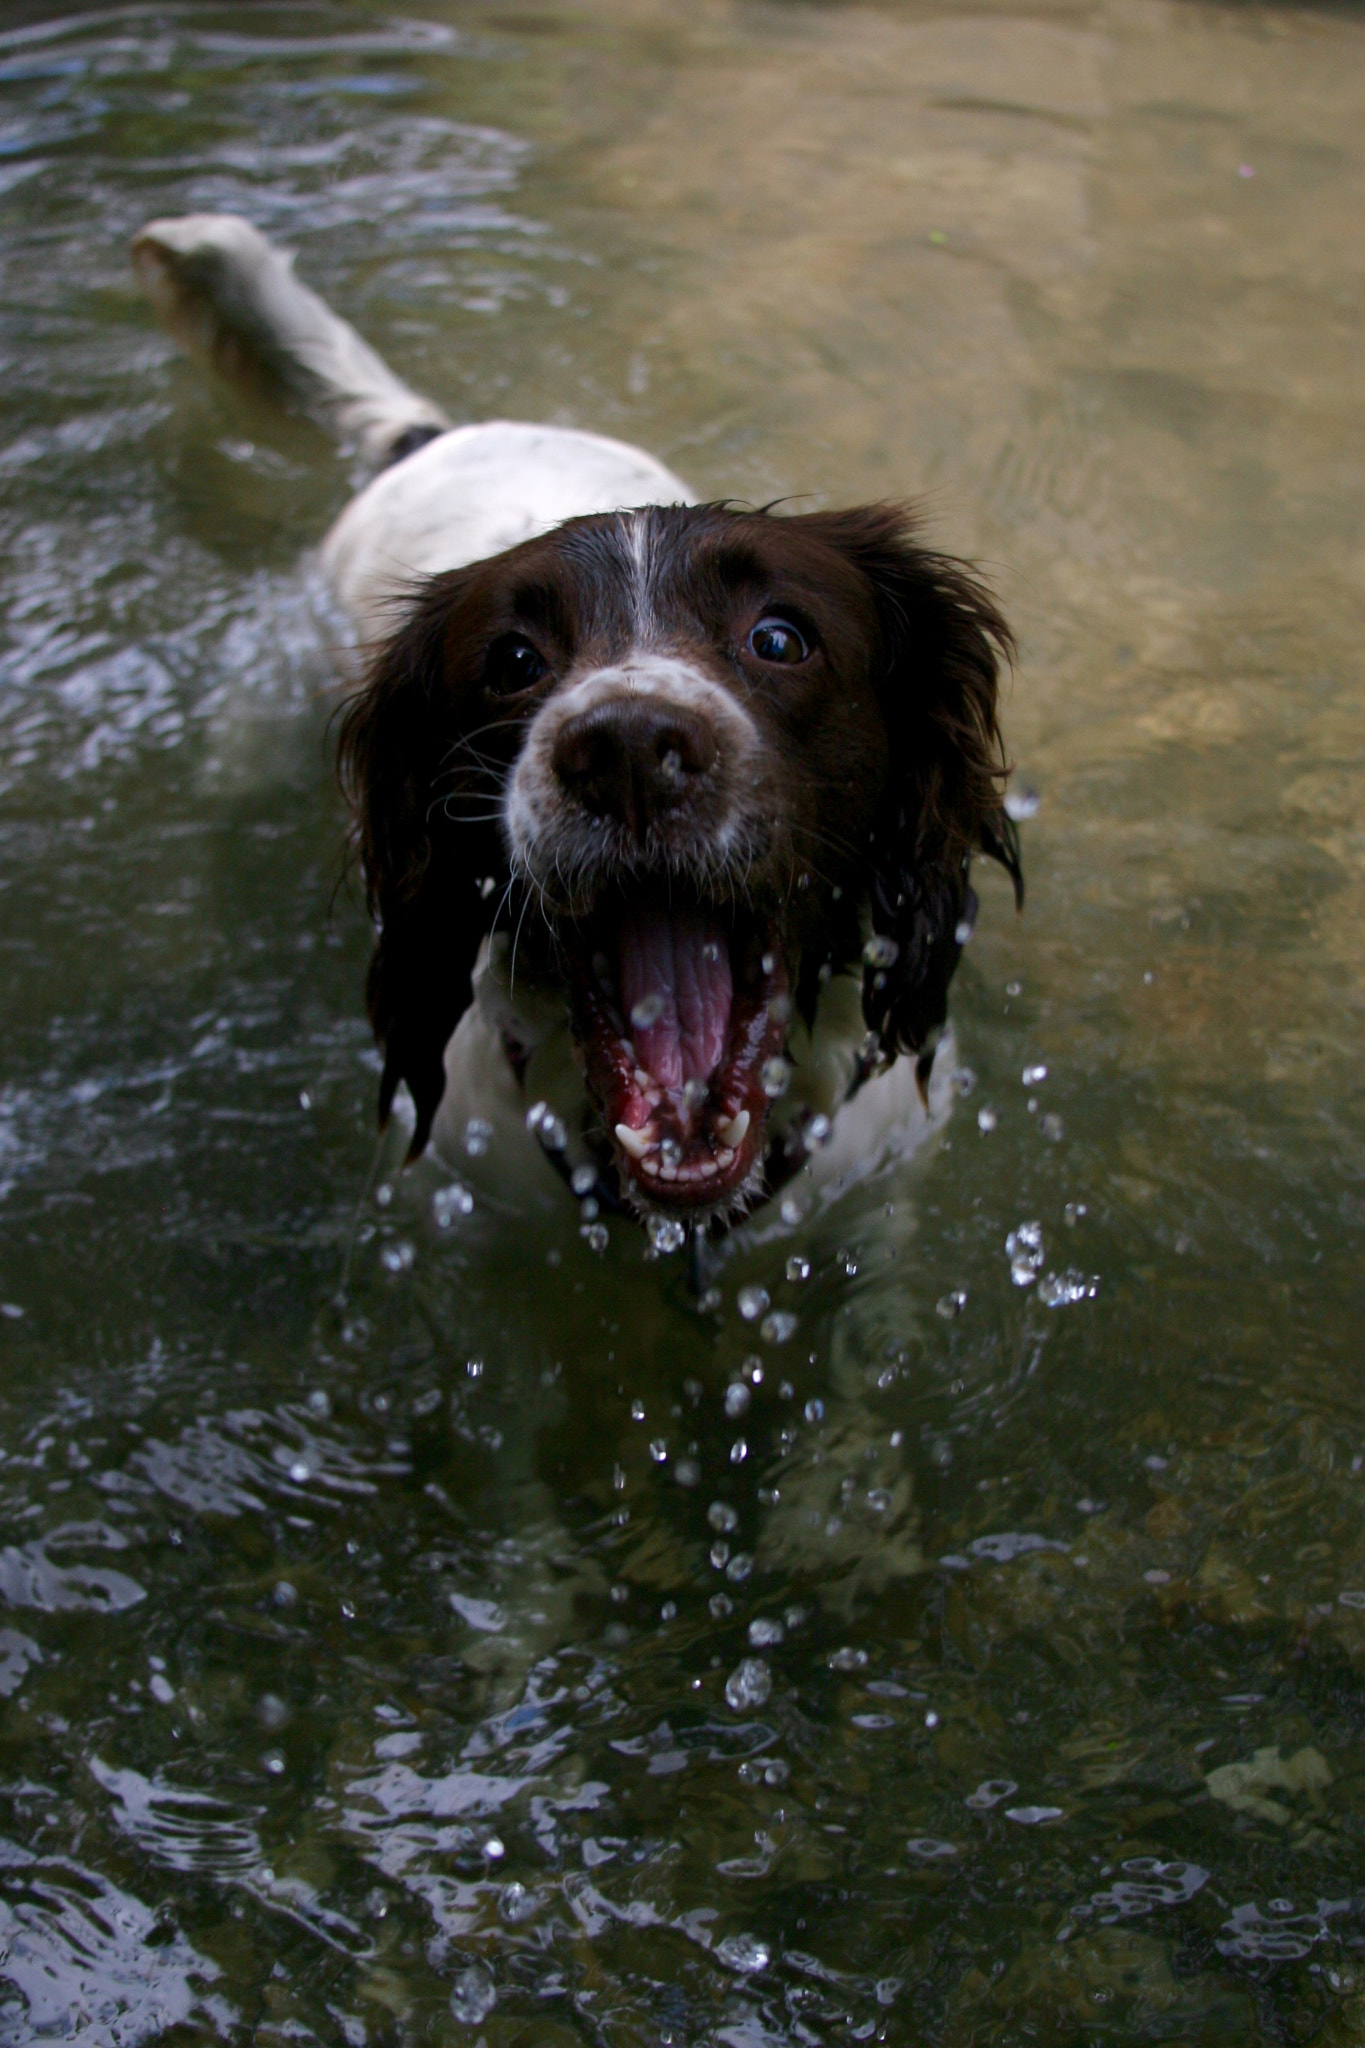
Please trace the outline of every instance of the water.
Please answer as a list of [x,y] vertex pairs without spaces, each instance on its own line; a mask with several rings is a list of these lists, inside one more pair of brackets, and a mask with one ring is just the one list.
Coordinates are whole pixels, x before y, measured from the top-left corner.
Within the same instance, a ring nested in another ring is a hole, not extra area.
[[[1355,2040],[1364,2026],[1365,1415],[1359,1365],[1365,829],[1359,191],[1365,168],[1365,28],[1358,11],[1197,5],[665,5],[129,7],[68,14],[11,0],[0,33],[0,210],[4,644],[0,680],[0,912],[6,1055],[0,1074],[0,1981],[0,2042],[712,2043]],[[986,561],[1022,640],[1009,713],[1031,894],[1021,921],[991,873],[954,996],[965,1100],[933,1155],[732,1258],[699,1310],[678,1255],[572,1205],[514,1236],[446,1170],[374,1160],[360,911],[343,890],[325,739],[338,626],[305,561],[349,478],[308,430],[255,416],[180,364],[132,293],[123,248],[144,217],[194,207],[238,208],[300,248],[306,275],[452,412],[553,417],[639,439],[709,493],[835,501],[917,492],[940,540]]]

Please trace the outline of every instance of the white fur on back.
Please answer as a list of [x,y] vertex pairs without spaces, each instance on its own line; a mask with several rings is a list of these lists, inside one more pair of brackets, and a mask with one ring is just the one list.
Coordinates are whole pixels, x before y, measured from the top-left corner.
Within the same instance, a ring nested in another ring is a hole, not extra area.
[[347,506],[323,541],[321,560],[326,576],[365,641],[381,638],[395,626],[394,600],[418,579],[495,555],[570,518],[658,504],[694,503],[696,497],[678,477],[644,451],[612,439],[581,431],[504,420],[454,428],[379,474]]

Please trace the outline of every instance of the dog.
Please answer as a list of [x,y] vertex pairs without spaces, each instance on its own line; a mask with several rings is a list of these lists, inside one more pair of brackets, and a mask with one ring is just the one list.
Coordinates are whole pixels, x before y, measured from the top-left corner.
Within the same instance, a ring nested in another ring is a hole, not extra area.
[[158,313],[188,352],[239,386],[305,411],[374,471],[322,541],[321,566],[356,630],[364,672],[340,717],[339,768],[376,935],[367,1005],[383,1060],[378,1117],[386,1125],[401,1084],[411,1098],[410,1161],[431,1145],[448,1162],[479,1160],[511,1191],[552,1165],[589,1214],[624,1204],[665,1248],[724,1231],[796,1179],[833,1189],[916,1142],[946,1101],[943,1047],[949,985],[976,915],[972,855],[999,861],[1024,900],[1018,836],[1002,799],[1007,770],[998,722],[999,666],[1013,654],[1008,624],[974,572],[924,546],[912,511],[890,504],[796,514],[703,502],[648,453],[590,432],[504,421],[455,425],[396,376],[293,272],[291,260],[240,218],[200,215],[151,222],[134,240],[133,263]]

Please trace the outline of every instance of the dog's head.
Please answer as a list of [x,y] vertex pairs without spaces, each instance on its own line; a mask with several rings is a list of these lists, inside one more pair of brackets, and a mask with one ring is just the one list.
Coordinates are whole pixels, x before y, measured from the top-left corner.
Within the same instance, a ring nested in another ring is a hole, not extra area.
[[966,569],[919,546],[906,511],[887,505],[787,518],[702,505],[579,518],[496,558],[436,577],[420,591],[343,718],[340,760],[379,938],[368,981],[371,1017],[385,1057],[381,1119],[403,1079],[417,1108],[413,1154],[424,1147],[444,1085],[443,1048],[467,1004],[478,945],[496,921],[512,928],[527,960],[561,977],[590,1097],[625,1188],[638,1205],[694,1216],[732,1211],[761,1187],[770,1099],[780,1092],[791,1018],[812,1019],[830,974],[860,969],[869,1054],[883,1059],[932,1047],[970,916],[969,858],[978,848],[1001,860],[1021,888],[1015,834],[1001,803],[1004,766],[997,722],[997,657],[1011,646],[1000,612]]

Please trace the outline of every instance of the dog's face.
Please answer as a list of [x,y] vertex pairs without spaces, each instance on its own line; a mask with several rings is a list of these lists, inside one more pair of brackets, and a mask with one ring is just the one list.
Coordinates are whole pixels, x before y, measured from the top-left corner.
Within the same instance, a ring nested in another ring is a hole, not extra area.
[[341,757],[380,938],[370,980],[371,1013],[386,1054],[383,1111],[403,1078],[417,1102],[419,1150],[442,1091],[441,1051],[465,1004],[477,943],[500,914],[539,973],[561,975],[590,1099],[624,1187],[638,1206],[695,1215],[731,1212],[762,1189],[769,1105],[785,1084],[784,1050],[793,1015],[813,1016],[825,979],[865,958],[864,1013],[877,1052],[922,1051],[939,1026],[971,901],[966,869],[974,846],[1018,865],[1001,805],[995,651],[1008,634],[983,591],[959,568],[916,547],[905,513],[889,508],[791,518],[680,506],[577,520],[492,560],[438,578],[422,592],[344,720]]

